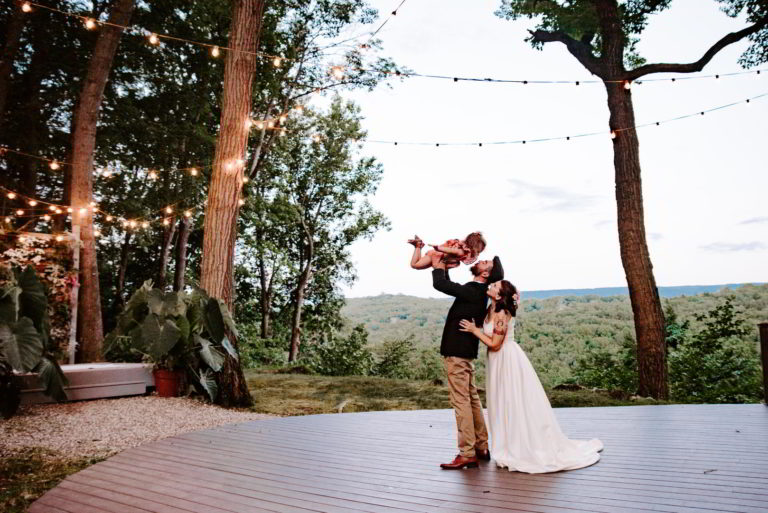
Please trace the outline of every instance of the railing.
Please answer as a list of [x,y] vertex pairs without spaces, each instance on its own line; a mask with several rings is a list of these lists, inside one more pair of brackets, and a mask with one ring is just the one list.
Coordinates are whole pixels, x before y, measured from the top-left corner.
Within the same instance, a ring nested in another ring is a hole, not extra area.
[[768,407],[768,322],[758,324],[759,335],[761,348],[761,354],[763,374],[764,400],[765,403]]

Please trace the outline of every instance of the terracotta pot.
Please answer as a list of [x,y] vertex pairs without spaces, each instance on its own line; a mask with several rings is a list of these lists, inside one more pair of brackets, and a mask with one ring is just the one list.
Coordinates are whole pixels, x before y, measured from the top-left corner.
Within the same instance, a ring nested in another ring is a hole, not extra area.
[[175,397],[179,396],[180,386],[183,375],[181,371],[172,371],[161,369],[155,369],[153,372],[157,394],[161,397]]

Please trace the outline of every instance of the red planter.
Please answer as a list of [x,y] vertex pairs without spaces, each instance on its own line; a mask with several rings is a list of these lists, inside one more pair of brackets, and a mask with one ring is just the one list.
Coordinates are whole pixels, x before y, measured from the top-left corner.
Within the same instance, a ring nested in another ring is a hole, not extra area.
[[161,397],[175,397],[179,396],[182,375],[182,371],[172,371],[160,369],[155,369],[153,372],[157,394]]

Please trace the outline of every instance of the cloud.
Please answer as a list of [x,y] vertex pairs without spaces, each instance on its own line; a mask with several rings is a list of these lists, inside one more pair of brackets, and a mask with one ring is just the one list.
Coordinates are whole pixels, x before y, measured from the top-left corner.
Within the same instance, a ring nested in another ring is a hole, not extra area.
[[663,234],[656,232],[651,232],[649,235],[651,240],[659,240],[663,239]]
[[756,251],[768,249],[766,245],[761,242],[753,241],[754,242],[737,243],[716,242],[701,246],[700,248],[708,251],[721,252],[750,251]]
[[554,186],[545,186],[532,183],[517,179],[508,179],[508,182],[513,186],[513,190],[509,193],[509,197],[516,198],[525,195],[529,195],[544,201],[542,205],[537,206],[535,210],[555,210],[559,211],[568,210],[579,210],[590,206],[602,199],[600,196],[591,195],[570,191],[566,189]]
[[738,224],[753,224],[768,223],[768,216],[763,216],[765,217],[758,217],[747,219],[743,221],[742,221]]

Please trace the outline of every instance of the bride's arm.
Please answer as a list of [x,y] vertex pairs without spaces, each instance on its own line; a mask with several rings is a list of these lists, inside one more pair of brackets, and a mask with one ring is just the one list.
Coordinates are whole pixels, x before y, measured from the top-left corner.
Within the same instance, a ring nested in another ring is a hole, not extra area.
[[498,351],[501,347],[505,340],[508,326],[508,321],[505,316],[494,319],[494,328],[492,336],[486,335],[482,328],[477,327],[471,320],[460,320],[460,331],[470,332],[475,336],[492,351]]

